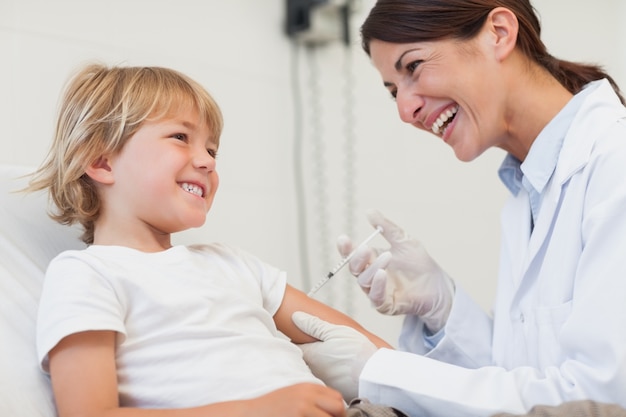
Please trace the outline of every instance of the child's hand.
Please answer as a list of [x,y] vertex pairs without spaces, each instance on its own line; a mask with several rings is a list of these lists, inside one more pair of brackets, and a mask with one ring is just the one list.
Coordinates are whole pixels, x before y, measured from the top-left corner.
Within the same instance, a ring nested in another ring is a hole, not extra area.
[[340,393],[326,386],[310,383],[301,383],[277,390],[263,396],[250,400],[254,407],[249,414],[264,417],[346,417],[346,406]]

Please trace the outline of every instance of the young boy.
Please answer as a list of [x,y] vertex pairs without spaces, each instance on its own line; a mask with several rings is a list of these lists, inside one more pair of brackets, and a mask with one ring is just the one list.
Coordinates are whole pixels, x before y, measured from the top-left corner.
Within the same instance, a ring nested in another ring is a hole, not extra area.
[[42,369],[50,374],[59,416],[234,416],[254,414],[264,416],[345,416],[345,405],[340,393],[326,386],[309,371],[296,344],[314,341],[295,326],[290,318],[297,309],[331,322],[353,327],[372,340],[372,349],[390,346],[345,316],[288,285],[283,272],[244,252],[219,244],[172,246],[170,234],[203,224],[219,184],[215,161],[223,121],[218,106],[204,88],[187,77],[170,69],[90,65],[79,71],[70,82],[63,98],[54,141],[47,159],[31,180],[29,190],[48,189],[57,209],[51,216],[63,224],[80,223],[84,229],[83,239],[89,246],[85,250],[63,252],[50,263],[45,279],[38,320],[37,347]]

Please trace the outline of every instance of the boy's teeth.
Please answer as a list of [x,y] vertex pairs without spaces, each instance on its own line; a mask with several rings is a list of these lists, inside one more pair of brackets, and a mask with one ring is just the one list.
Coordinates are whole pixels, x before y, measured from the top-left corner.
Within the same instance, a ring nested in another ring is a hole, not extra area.
[[453,107],[455,108],[449,109],[441,114],[439,116],[436,121],[435,121],[431,127],[432,132],[438,135],[440,131],[442,126],[451,118],[457,113],[458,109],[458,107]]
[[202,188],[194,184],[184,183],[182,183],[181,186],[184,190],[193,194],[200,196],[202,196],[203,193]]

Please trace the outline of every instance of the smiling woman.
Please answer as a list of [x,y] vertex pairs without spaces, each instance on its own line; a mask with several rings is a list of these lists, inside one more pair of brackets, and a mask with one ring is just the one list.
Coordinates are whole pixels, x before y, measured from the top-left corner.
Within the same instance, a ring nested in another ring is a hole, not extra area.
[[[571,96],[593,80],[607,79],[624,103],[615,81],[598,66],[581,64],[560,60],[551,56],[539,37],[540,26],[531,4],[527,1],[506,3],[507,7],[496,8],[500,3],[485,0],[474,3],[474,7],[465,7],[461,1],[456,8],[448,2],[429,2],[427,6],[415,1],[405,9],[402,2],[379,1],[361,29],[363,47],[382,76],[384,84],[396,100],[400,117],[405,122],[439,135],[452,146],[458,158],[464,161],[471,161],[491,147],[499,147],[523,161],[536,135]],[[440,123],[449,119],[448,110],[454,111],[460,121],[451,125],[449,129],[441,129]],[[410,10],[410,22],[404,25],[396,24],[408,18],[405,10]],[[545,94],[548,99],[534,100],[534,94]],[[460,124],[457,135],[453,134],[455,124]],[[533,86],[536,91],[524,91]]]
[[[600,66],[564,61],[550,55],[540,38],[540,23],[529,0],[378,0],[361,27],[362,45],[395,101],[401,121],[442,138],[462,161],[472,161],[491,148],[502,148],[507,154],[498,173],[511,194],[502,214],[502,234],[497,294],[492,315],[485,314],[467,295],[462,287],[429,256],[422,244],[380,213],[371,211],[369,219],[373,227],[381,227],[389,248],[360,247],[350,261],[350,270],[379,313],[405,316],[400,342],[403,352],[380,349],[365,362],[352,359],[333,344],[332,325],[324,327],[329,336],[309,350],[307,358],[318,374],[351,360],[360,373],[360,394],[423,416],[484,416],[501,411],[522,414],[538,404],[553,405],[572,400],[589,399],[626,406],[626,335],[620,329],[626,328],[626,258],[626,217],[622,214],[626,203],[626,111],[622,94],[613,79]],[[347,237],[340,242],[340,251],[346,255],[354,247]]]

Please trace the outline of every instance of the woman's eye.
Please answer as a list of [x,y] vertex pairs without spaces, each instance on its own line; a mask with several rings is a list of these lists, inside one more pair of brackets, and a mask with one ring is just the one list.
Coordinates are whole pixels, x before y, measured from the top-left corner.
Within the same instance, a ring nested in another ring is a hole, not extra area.
[[397,94],[397,86],[391,83],[385,83],[385,86],[389,94],[391,99],[395,101]]
[[409,63],[406,67],[407,71],[410,73],[411,73],[415,72],[418,67],[423,61],[421,60],[417,60]]

